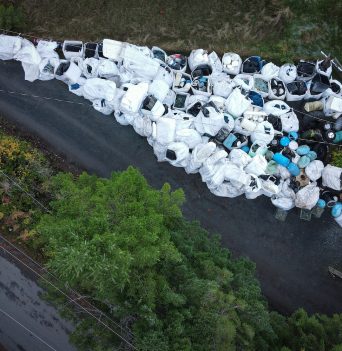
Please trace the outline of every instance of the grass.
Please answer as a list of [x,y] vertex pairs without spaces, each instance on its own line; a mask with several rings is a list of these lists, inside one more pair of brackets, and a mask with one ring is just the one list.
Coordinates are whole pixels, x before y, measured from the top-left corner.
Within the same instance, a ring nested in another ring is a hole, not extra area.
[[244,54],[254,53],[258,50],[259,42],[269,41],[276,37],[281,37],[291,13],[288,7],[282,5],[282,0],[262,1],[232,1],[213,0],[209,2],[204,0],[190,1],[177,0],[165,2],[160,0],[150,1],[136,0],[116,1],[94,0],[81,0],[72,2],[68,0],[17,0],[16,4],[21,6],[26,16],[26,28],[32,33],[37,35],[62,39],[69,38],[79,38],[86,41],[103,39],[109,37],[138,44],[151,46],[157,45],[169,51],[187,51],[191,48],[202,47],[208,49],[214,49],[221,53],[231,50]]
[[221,54],[228,51],[234,51],[243,56],[258,54],[278,62],[290,61],[302,57],[320,57],[321,48],[341,59],[342,53],[341,43],[342,39],[340,21],[342,17],[342,2],[338,0],[263,0],[259,1],[213,0],[177,0],[165,2],[164,0],[80,0],[76,1],[64,0],[2,0],[6,4],[13,4],[21,9],[26,19],[24,29],[33,35],[61,40],[68,39],[80,39],[84,41],[98,41],[107,37],[140,45],[159,46],[170,52],[188,52],[192,49],[200,47],[209,50],[214,50]]

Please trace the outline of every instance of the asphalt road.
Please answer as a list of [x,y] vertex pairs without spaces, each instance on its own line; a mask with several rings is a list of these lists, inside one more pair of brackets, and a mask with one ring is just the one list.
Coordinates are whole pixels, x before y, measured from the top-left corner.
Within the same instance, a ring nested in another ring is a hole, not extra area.
[[173,188],[182,187],[185,192],[187,201],[184,209],[185,217],[200,220],[201,224],[210,231],[221,234],[223,244],[236,255],[244,255],[255,261],[263,292],[272,307],[287,314],[302,306],[310,312],[329,313],[342,312],[342,281],[332,279],[327,271],[329,265],[336,266],[342,263],[342,231],[328,215],[308,222],[299,219],[299,212],[294,210],[290,213],[285,223],[277,221],[274,217],[275,210],[268,198],[260,197],[254,200],[247,200],[243,197],[231,199],[217,197],[211,194],[201,180],[199,175],[187,175],[183,169],[173,167],[166,163],[158,163],[153,155],[153,151],[144,139],[136,134],[132,127],[124,127],[119,125],[112,116],[105,116],[90,108],[87,101],[68,92],[65,85],[59,81],[37,82],[32,83],[24,81],[24,74],[19,62],[0,62],[0,89],[85,103],[82,105],[0,92],[0,112],[8,121],[12,122],[46,142],[55,153],[63,154],[69,162],[73,162],[90,172],[107,177],[112,171],[123,170],[132,165],[139,168],[152,186],[159,187],[165,182],[169,182]]
[[69,334],[72,329],[72,325],[60,317],[56,309],[41,298],[42,290],[33,279],[25,274],[27,270],[20,270],[23,268],[9,261],[1,248],[0,251],[0,350],[15,351],[77,351],[74,347],[69,344]]

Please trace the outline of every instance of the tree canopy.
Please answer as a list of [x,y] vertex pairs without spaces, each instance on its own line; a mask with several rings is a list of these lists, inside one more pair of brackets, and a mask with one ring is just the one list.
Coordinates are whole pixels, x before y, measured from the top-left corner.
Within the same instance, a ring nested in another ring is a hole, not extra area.
[[[221,247],[219,237],[210,235],[196,222],[188,222],[183,218],[181,207],[185,199],[182,190],[172,191],[167,183],[159,190],[151,188],[138,170],[131,167],[124,172],[114,173],[108,180],[84,173],[76,179],[71,174],[59,174],[52,179],[53,200],[51,204],[52,214],[44,215],[36,229],[48,259],[48,266],[66,283],[97,301],[108,314],[119,323],[133,332],[129,341],[142,351],[201,351],[260,350],[267,351],[306,350],[342,350],[342,317],[309,316],[301,309],[287,319],[274,312],[270,313],[255,276],[255,268],[252,262],[243,258],[233,259],[229,251]],[[73,335],[74,342],[81,350],[111,350],[123,342],[91,319],[84,319],[78,325]]]

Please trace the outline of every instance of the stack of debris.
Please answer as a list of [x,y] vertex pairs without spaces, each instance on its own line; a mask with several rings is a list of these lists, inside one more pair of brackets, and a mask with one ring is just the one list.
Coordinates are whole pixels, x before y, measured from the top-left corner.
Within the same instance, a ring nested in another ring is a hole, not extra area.
[[275,207],[284,212],[296,207],[302,209],[302,217],[320,216],[325,207],[331,208],[331,212],[337,223],[342,227],[342,205],[341,201],[342,169],[329,164],[331,146],[342,143],[342,84],[332,77],[332,61],[328,58],[314,62],[301,60],[297,65],[285,64],[280,67],[257,56],[252,56],[244,60],[236,53],[226,52],[221,60],[215,52],[209,53],[202,49],[193,50],[187,58],[181,54],[168,55],[158,47],[149,48],[107,39],[99,43],[83,43],[79,41],[65,41],[60,47],[64,56],[57,54],[58,42],[40,40],[36,46],[29,41],[20,37],[0,35],[0,60],[16,59],[21,62],[28,81],[55,79],[65,82],[71,92],[91,101],[95,109],[106,115],[112,115],[121,125],[131,125],[139,135],[146,137],[159,162],[165,161],[176,167],[183,167],[187,173],[199,173],[211,192],[218,196],[235,197],[244,194],[249,200],[264,195],[269,197]]

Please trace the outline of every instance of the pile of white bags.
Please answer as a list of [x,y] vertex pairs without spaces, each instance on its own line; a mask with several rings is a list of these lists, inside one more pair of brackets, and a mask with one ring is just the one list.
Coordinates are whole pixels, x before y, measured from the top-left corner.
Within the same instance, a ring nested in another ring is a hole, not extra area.
[[[298,136],[300,121],[295,111],[284,100],[298,100],[304,97],[294,93],[293,84],[306,84],[309,90],[312,77],[308,77],[293,64],[286,64],[279,67],[271,62],[266,64],[256,55],[249,61],[249,65],[255,64],[255,74],[251,73],[249,66],[243,74],[241,57],[235,53],[225,53],[221,60],[215,52],[209,53],[202,49],[192,50],[188,59],[179,53],[169,56],[158,47],[147,48],[105,38],[100,46],[95,44],[96,49],[92,55],[84,54],[88,49],[80,41],[66,41],[63,45],[64,58],[60,58],[56,51],[57,42],[39,40],[37,47],[25,39],[0,34],[0,60],[16,59],[22,63],[26,80],[47,80],[55,78],[67,83],[69,91],[88,99],[96,110],[106,115],[113,115],[118,123],[132,126],[138,135],[146,137],[159,162],[166,161],[176,167],[183,167],[187,173],[199,173],[211,192],[218,196],[231,198],[244,194],[249,200],[266,194],[277,208],[287,211],[296,206],[307,211],[316,207],[322,191],[342,192],[342,169],[322,162],[315,151]],[[318,95],[323,98],[316,106],[321,106],[326,116],[337,119],[342,113],[342,85],[331,77],[331,69],[322,70],[322,61],[317,61],[314,72],[325,75],[335,87],[341,87],[339,91],[328,87]],[[290,93],[287,84],[292,84]],[[306,63],[301,62],[302,70]]]

